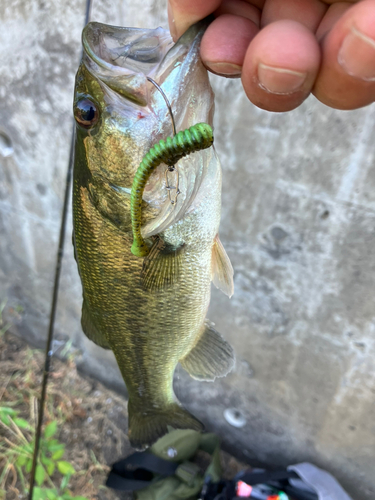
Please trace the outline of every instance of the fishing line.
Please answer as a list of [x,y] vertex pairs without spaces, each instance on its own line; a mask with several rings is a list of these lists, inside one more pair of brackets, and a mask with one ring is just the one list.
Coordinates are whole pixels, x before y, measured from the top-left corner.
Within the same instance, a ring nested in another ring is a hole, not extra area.
[[[57,305],[61,269],[65,239],[66,228],[70,195],[70,190],[72,175],[74,151],[75,131],[75,127],[73,126],[71,137],[70,149],[68,166],[66,178],[65,190],[61,222],[58,248],[56,261],[54,282],[47,340],[46,344],[43,376],[37,426],[35,436],[35,441],[29,488],[28,500],[33,500],[33,496],[35,481],[35,476],[38,458],[45,403],[47,385],[53,351],[51,347],[52,343]],[[84,27],[89,22],[92,5],[93,0],[86,0],[86,10]]]

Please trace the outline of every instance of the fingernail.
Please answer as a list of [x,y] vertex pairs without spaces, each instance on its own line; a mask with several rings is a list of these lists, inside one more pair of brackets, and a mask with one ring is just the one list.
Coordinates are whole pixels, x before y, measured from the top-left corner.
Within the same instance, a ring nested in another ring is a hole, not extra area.
[[170,33],[171,35],[173,40],[176,41],[177,37],[177,31],[172,7],[169,1],[168,3],[167,11],[168,13],[168,17],[170,29]]
[[258,76],[259,86],[263,89],[271,93],[282,95],[288,95],[300,89],[305,81],[308,73],[303,73],[283,68],[279,68],[270,66],[260,63],[258,66]]
[[375,81],[375,41],[362,33],[356,28],[352,26],[351,30],[344,39],[338,54],[338,61],[346,73],[350,75],[364,80],[371,81]]
[[222,62],[204,62],[205,65],[211,70],[215,73],[220,75],[233,77],[238,76],[240,76],[242,71],[242,67],[238,65],[232,63]]

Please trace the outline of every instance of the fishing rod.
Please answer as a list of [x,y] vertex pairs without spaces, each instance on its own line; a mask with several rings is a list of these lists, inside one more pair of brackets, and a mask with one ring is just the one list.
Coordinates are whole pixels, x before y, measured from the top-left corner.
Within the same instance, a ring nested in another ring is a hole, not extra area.
[[[45,351],[44,366],[41,395],[39,407],[37,427],[35,437],[35,441],[29,488],[28,500],[33,500],[33,494],[35,482],[35,477],[38,458],[41,433],[43,422],[46,393],[50,368],[51,360],[53,352],[51,347],[53,336],[58,297],[61,269],[65,241],[65,237],[68,212],[73,165],[75,133],[75,128],[73,125],[71,136],[70,151],[66,179],[63,207],[61,220],[59,240],[57,253],[53,291],[49,321],[48,333]],[[89,22],[92,5],[93,0],[86,0],[86,9],[84,27]]]

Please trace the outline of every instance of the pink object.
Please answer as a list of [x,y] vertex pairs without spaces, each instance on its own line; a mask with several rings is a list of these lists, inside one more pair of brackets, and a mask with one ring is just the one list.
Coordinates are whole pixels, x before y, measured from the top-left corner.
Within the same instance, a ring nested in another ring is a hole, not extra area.
[[251,493],[253,489],[252,486],[249,485],[242,481],[238,481],[237,484],[236,491],[236,495],[239,497],[243,497],[247,498],[251,496]]

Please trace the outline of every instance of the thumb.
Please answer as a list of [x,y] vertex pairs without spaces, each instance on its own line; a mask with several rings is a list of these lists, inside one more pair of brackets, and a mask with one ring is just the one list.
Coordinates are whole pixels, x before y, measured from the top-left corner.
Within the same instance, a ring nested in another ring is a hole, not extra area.
[[221,4],[221,0],[206,0],[203,2],[200,0],[168,0],[168,16],[170,32],[175,42],[191,25],[192,25],[214,12]]

